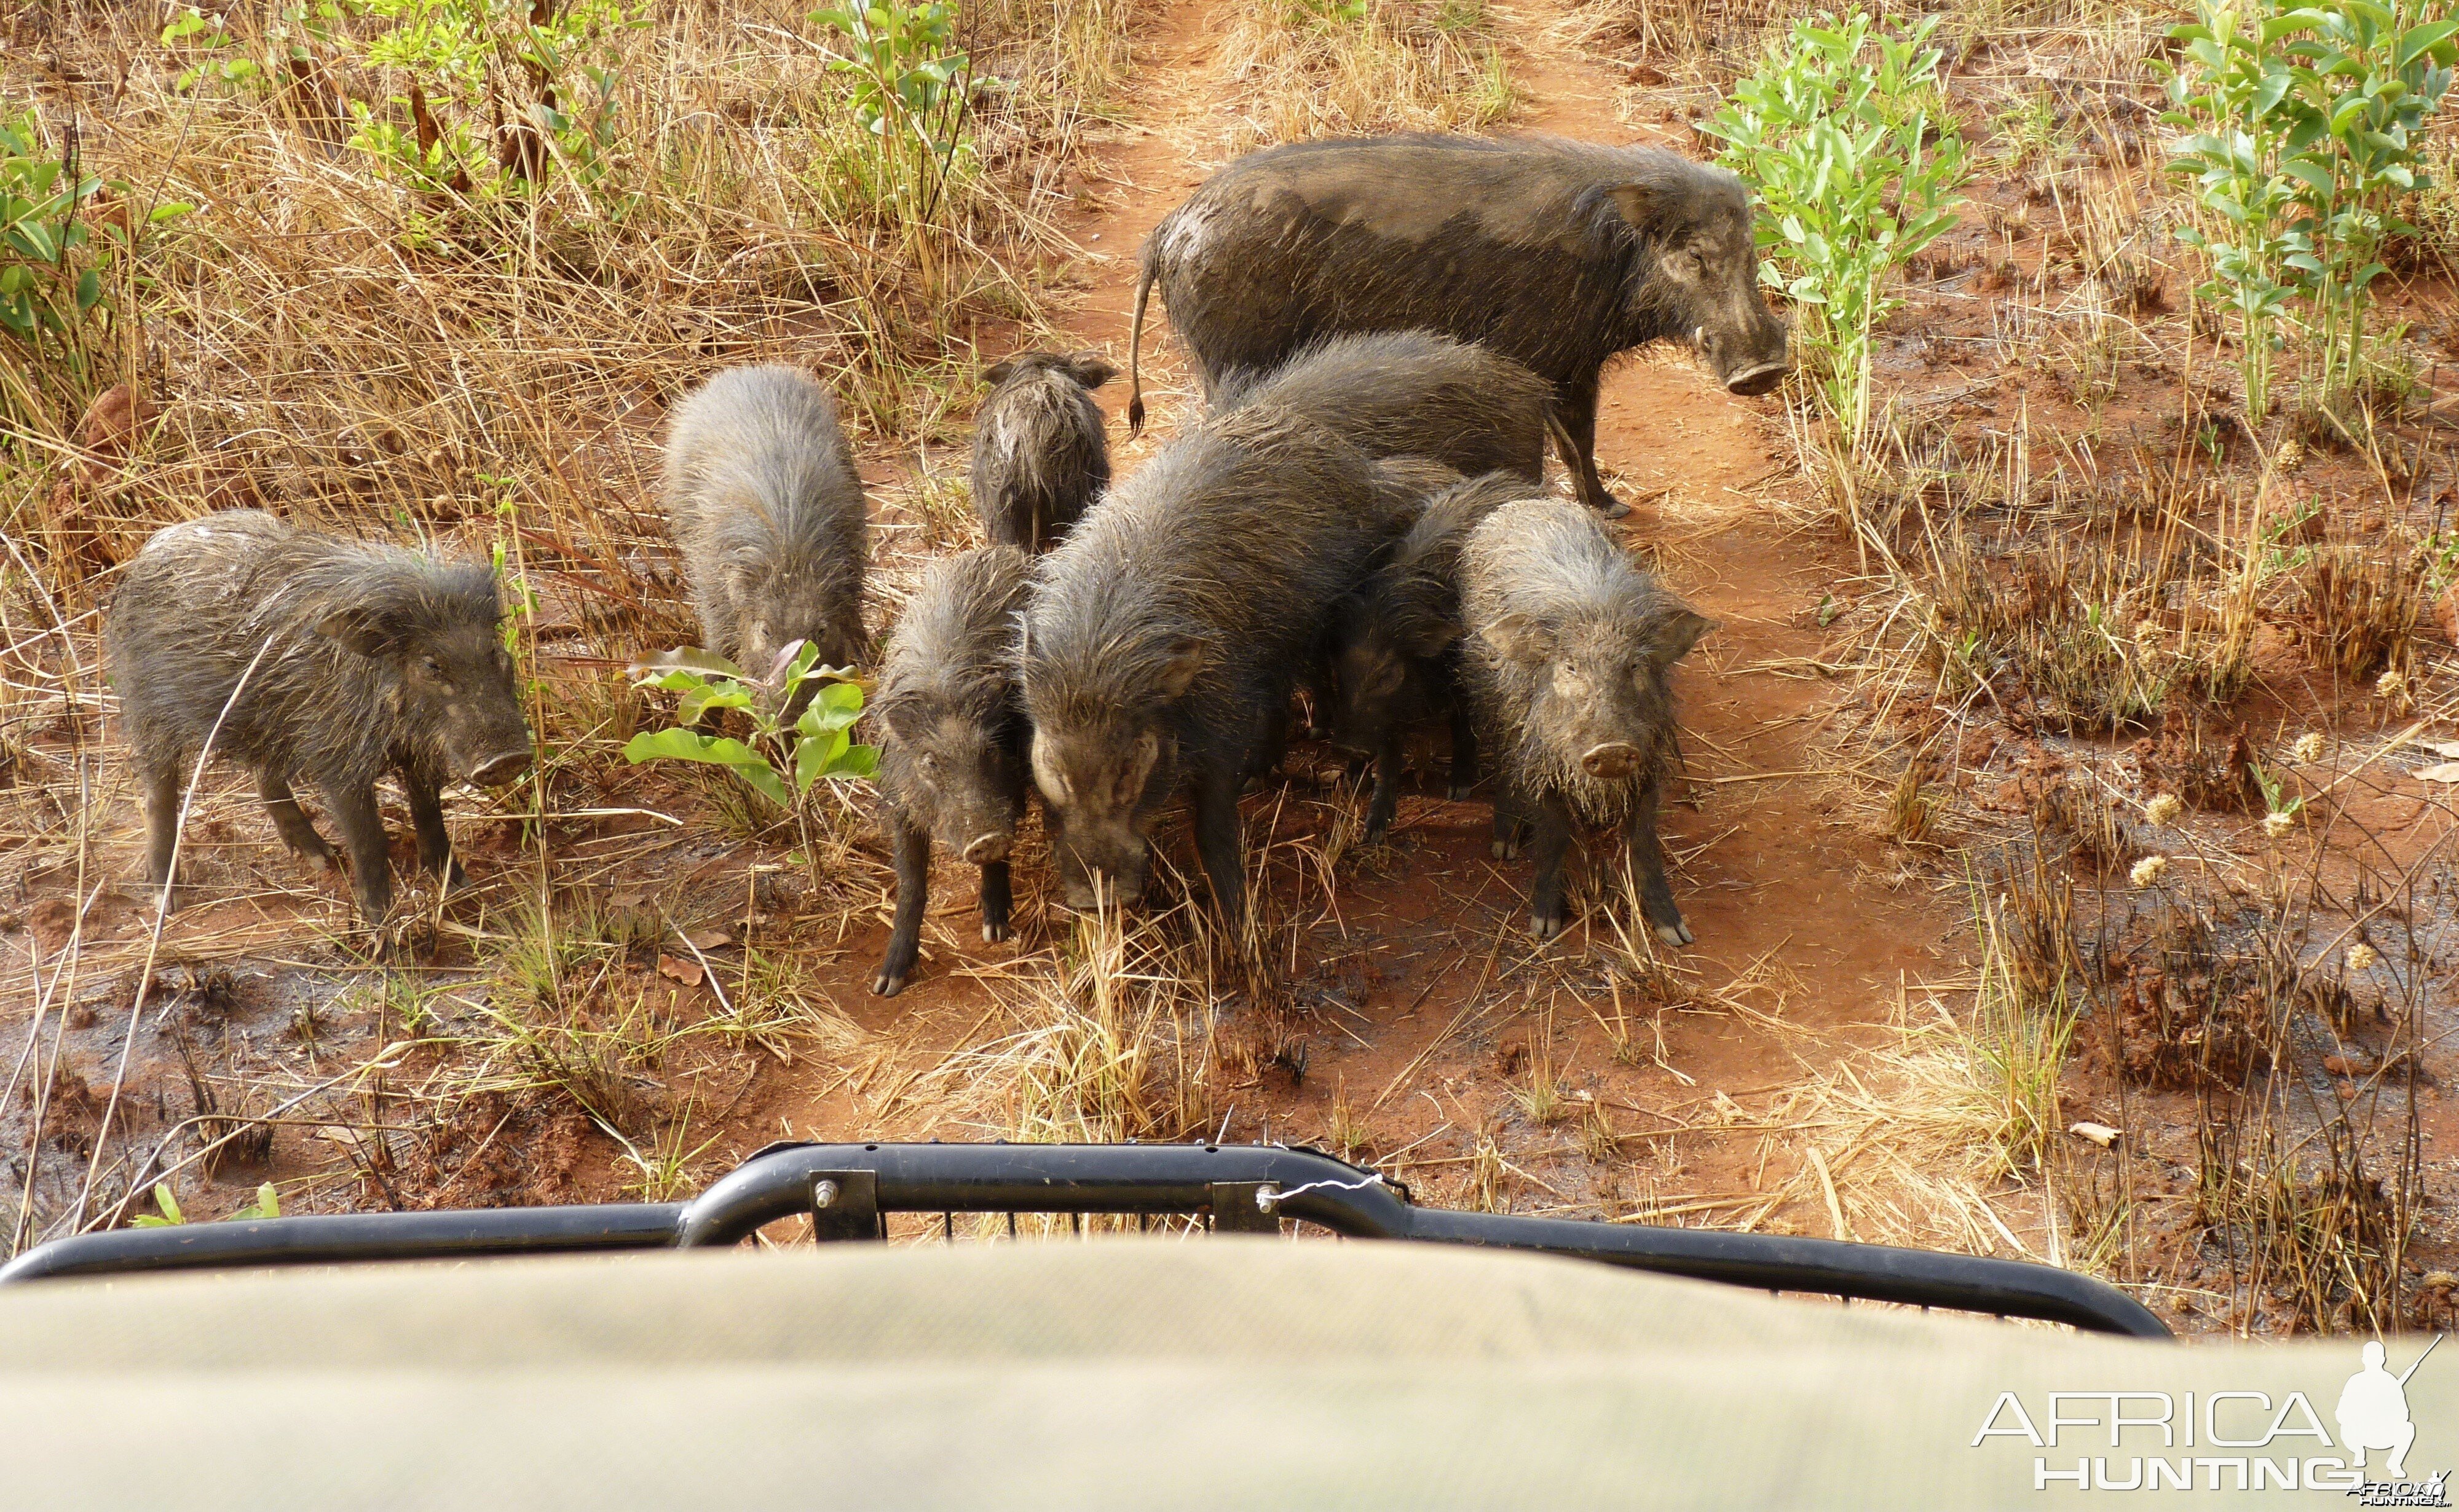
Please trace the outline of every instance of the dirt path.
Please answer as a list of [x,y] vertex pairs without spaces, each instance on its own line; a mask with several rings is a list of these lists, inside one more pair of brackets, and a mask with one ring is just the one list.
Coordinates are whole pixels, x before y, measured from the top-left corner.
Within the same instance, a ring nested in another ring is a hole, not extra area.
[[[1300,1075],[1259,1079],[1229,1109],[1228,1137],[1324,1141],[1335,1120],[1363,1130],[1368,1152],[1406,1151],[1410,1178],[1436,1200],[1455,1200],[1486,1142],[1519,1178],[1521,1207],[1616,1209],[1630,1186],[1566,1146],[1562,1120],[1528,1101],[1529,1062],[1557,1071],[1570,1098],[1602,1102],[1619,1133],[1694,1124],[1682,1110],[1714,1098],[1763,1095],[1828,1066],[1849,1046],[1870,1042],[1905,988],[1959,970],[1958,909],[1910,885],[1901,856],[1873,834],[1820,750],[1842,688],[1817,670],[1827,645],[1815,608],[1853,569],[1832,541],[1789,526],[1776,506],[1784,464],[1776,402],[1729,398],[1679,353],[1629,363],[1609,379],[1599,425],[1600,460],[1634,509],[1625,532],[1719,628],[1683,676],[1692,793],[1666,821],[1682,901],[1699,939],[1674,961],[1667,1001],[1623,1003],[1582,971],[1582,951],[1615,948],[1601,912],[1552,952],[1529,953],[1524,939],[1525,866],[1495,866],[1484,853],[1488,808],[1418,788],[1403,799],[1393,863],[1360,862],[1337,890],[1356,1009],[1310,1035]],[[1095,261],[1090,291],[1065,328],[1124,363],[1141,239],[1222,159],[1214,4],[1185,0],[1165,10],[1139,50],[1137,129],[1086,171],[1100,202],[1068,227]],[[1613,70],[1568,54],[1546,31],[1557,14],[1535,9],[1508,27],[1524,110],[1512,128],[1628,142],[1612,103]],[[1708,1135],[1650,1145],[1649,1202],[1676,1205],[1684,1193],[1780,1186],[1803,1159],[1786,1144]],[[1123,472],[1193,415],[1196,401],[1156,306],[1144,349],[1149,426],[1138,443],[1112,432]],[[867,1019],[916,1045],[965,1026],[978,999],[942,973]],[[789,1126],[843,1130],[893,1109],[841,1094],[817,1105],[771,1110]],[[1250,808],[1274,843],[1317,837],[1325,805],[1293,819],[1286,796]],[[1642,1053],[1615,1060],[1606,1015],[1637,1031]],[[1759,1213],[1762,1219],[1824,1233],[1825,1214]],[[1102,393],[1115,419],[1126,397],[1124,381]]]

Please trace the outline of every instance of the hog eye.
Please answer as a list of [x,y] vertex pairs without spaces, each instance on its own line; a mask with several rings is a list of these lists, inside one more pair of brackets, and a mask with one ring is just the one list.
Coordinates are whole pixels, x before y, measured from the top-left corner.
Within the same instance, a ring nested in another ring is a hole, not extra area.
[[445,669],[439,660],[431,656],[421,656],[419,662],[421,670],[428,675],[440,681],[443,679]]

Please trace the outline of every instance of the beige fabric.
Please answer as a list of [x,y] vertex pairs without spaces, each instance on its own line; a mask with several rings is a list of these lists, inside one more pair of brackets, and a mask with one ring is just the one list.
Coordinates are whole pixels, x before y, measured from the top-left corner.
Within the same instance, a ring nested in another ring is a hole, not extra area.
[[[2181,1500],[2170,1494],[2034,1489],[2035,1460],[2063,1472],[2096,1455],[2119,1480],[2160,1438],[2136,1429],[2113,1455],[2105,1429],[2066,1427],[2054,1451],[2007,1436],[1971,1445],[2005,1390],[2047,1436],[2050,1390],[2178,1392],[2303,1393],[2323,1428],[2359,1357],[2355,1340],[2290,1346],[2158,1346],[1761,1295],[1566,1261],[1444,1248],[1214,1238],[559,1260],[52,1284],[0,1291],[0,1509],[32,1508],[1004,1507],[1986,1506]],[[2409,1382],[2412,1480],[2459,1462],[2459,1358],[2437,1354]],[[2304,1458],[2342,1453],[2307,1437],[2262,1449],[2172,1448],[2170,1456]],[[2239,1397],[2220,1418],[2236,1438],[2258,1434],[2270,1410]],[[2355,1503],[2331,1492],[2262,1492],[2256,1502]],[[2424,1341],[2392,1340],[2390,1369],[2406,1370]]]

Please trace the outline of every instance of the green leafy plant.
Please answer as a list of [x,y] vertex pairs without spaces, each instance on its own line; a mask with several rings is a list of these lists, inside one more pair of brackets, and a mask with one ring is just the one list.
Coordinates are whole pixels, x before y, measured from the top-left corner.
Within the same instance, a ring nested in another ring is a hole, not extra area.
[[[130,1219],[132,1227],[150,1228],[184,1225],[188,1221],[166,1182],[157,1183],[153,1194],[160,1215],[137,1214]],[[267,1181],[259,1186],[254,1203],[226,1216],[224,1222],[240,1222],[281,1217],[279,1194],[275,1185]]]
[[356,126],[350,143],[377,160],[388,173],[422,191],[491,194],[544,183],[557,166],[585,186],[602,178],[617,143],[618,71],[601,54],[612,32],[648,24],[613,0],[353,0],[363,12],[393,23],[365,47],[365,62],[390,72],[403,87],[377,108],[352,101]]
[[1725,144],[1717,159],[1757,188],[1763,209],[1757,230],[1763,282],[1784,291],[1800,312],[1800,335],[1818,367],[1818,396],[1858,455],[1869,429],[1871,332],[1902,301],[1889,287],[1897,267],[1958,221],[1959,189],[1968,176],[1964,144],[1951,120],[1931,114],[1943,52],[1929,43],[1939,17],[1925,17],[1901,37],[1876,29],[1869,16],[1858,14],[1840,23],[1828,14],[1799,22],[1701,130]]
[[930,224],[943,202],[950,177],[972,166],[973,145],[968,129],[970,100],[976,85],[969,52],[958,44],[953,9],[941,0],[879,0],[873,4],[815,9],[808,20],[843,36],[848,51],[831,56],[830,69],[850,80],[853,112],[870,136],[874,160],[873,196],[883,209],[893,209],[908,224]]
[[2364,353],[2364,314],[2385,240],[2413,230],[2394,214],[2401,200],[2425,188],[2422,131],[2451,81],[2454,21],[2419,22],[2406,7],[2356,0],[2304,8],[2278,0],[2197,0],[2197,20],[2171,30],[2182,60],[2154,65],[2166,71],[2170,124],[2190,128],[2168,166],[2195,183],[2203,216],[2177,235],[2205,253],[2215,276],[2199,292],[2224,306],[2235,319],[2248,415],[2258,426],[2268,416],[2280,319],[2301,298],[2318,360],[2318,388],[2326,398],[2346,388]]
[[73,325],[100,306],[105,293],[100,270],[92,258],[78,256],[92,243],[92,225],[79,218],[79,208],[103,190],[100,178],[77,171],[72,157],[43,152],[37,116],[31,109],[15,119],[0,118],[0,325],[21,338],[67,334]]
[[[56,152],[45,149],[37,113],[31,110],[15,117],[0,116],[0,329],[39,355],[56,357],[73,372],[83,372],[87,327],[109,322],[114,312],[115,262],[137,250],[146,232],[191,213],[193,206],[180,201],[158,204],[137,221],[119,204],[107,209],[96,202],[109,191],[125,197],[125,188],[80,170],[73,145]],[[0,396],[15,387],[0,380]]]
[[2337,0],[2316,11],[2315,26],[2292,44],[2297,88],[2309,113],[2289,146],[2310,132],[2314,144],[2282,164],[2299,180],[2303,215],[2292,232],[2288,265],[2301,273],[2313,307],[2318,386],[2327,408],[2359,379],[2365,351],[2365,318],[2371,284],[2384,270],[2381,252],[2391,236],[2417,234],[2396,212],[2402,200],[2430,186],[2422,156],[2424,132],[2451,83],[2459,20],[2422,21],[2410,8],[2364,0]]
[[[865,780],[876,772],[877,749],[851,742],[851,728],[864,707],[863,691],[849,670],[817,666],[817,648],[799,641],[768,678],[757,681],[725,659],[698,648],[682,648],[641,660],[631,667],[637,685],[679,693],[678,726],[635,734],[622,750],[627,761],[678,760],[727,766],[746,784],[785,808],[820,780]],[[723,709],[743,709],[754,727],[750,742],[691,729],[706,714]]]

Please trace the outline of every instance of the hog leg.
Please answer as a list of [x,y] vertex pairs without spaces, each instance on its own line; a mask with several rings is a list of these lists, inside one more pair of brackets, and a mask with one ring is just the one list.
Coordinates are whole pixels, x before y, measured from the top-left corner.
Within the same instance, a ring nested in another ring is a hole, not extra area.
[[1455,802],[1468,799],[1478,779],[1478,758],[1475,721],[1465,700],[1456,695],[1452,702],[1450,716],[1452,741],[1448,783],[1448,797]]
[[436,787],[410,773],[402,774],[415,830],[419,866],[441,876],[443,891],[448,892],[458,889],[466,883],[465,871],[453,857]]
[[980,864],[980,910],[984,941],[994,943],[1005,940],[1011,932],[1012,894],[1009,863],[1004,861]]
[[[928,900],[931,843],[928,831],[912,824],[901,811],[893,811],[893,849],[897,895],[889,946],[871,988],[876,996],[893,997],[903,989],[918,956],[920,933]],[[988,913],[989,882],[985,867],[984,906]]]
[[380,927],[390,910],[392,892],[387,839],[372,783],[353,787],[323,788],[327,807],[339,830],[350,864],[355,898],[364,923],[371,928]]
[[1494,795],[1493,836],[1490,849],[1494,859],[1506,860],[1517,859],[1526,833],[1526,827],[1520,812],[1520,801],[1508,782],[1498,782]]
[[299,804],[285,774],[268,770],[259,773],[259,790],[283,842],[296,856],[323,871],[335,868],[335,849],[321,835]]
[[1572,834],[1571,815],[1559,799],[1549,796],[1535,804],[1532,844],[1534,870],[1531,896],[1531,934],[1538,941],[1547,940],[1561,933],[1568,922],[1563,869]]
[[1198,781],[1194,819],[1196,845],[1222,919],[1234,932],[1242,926],[1244,906],[1242,840],[1238,808],[1239,788],[1235,765],[1221,763],[1203,772]]
[[1603,483],[1595,460],[1595,427],[1600,376],[1594,370],[1583,377],[1571,379],[1559,386],[1560,397],[1556,412],[1561,431],[1556,440],[1572,473],[1578,498],[1608,520],[1629,514],[1629,506],[1614,498]]
[[1626,837],[1631,875],[1638,888],[1638,908],[1660,940],[1670,945],[1689,945],[1693,939],[1673,898],[1665,872],[1662,850],[1657,832],[1658,785],[1652,780],[1643,788],[1626,823]]
[[[181,788],[178,763],[167,763],[146,774],[146,806],[148,829],[147,882],[158,887],[171,880],[178,836]],[[182,901],[179,889],[174,889],[168,907],[177,908]]]
[[1374,784],[1364,833],[1364,843],[1375,844],[1383,838],[1395,817],[1399,778],[1403,763],[1400,731],[1396,727],[1383,732],[1377,742],[1374,759]]

